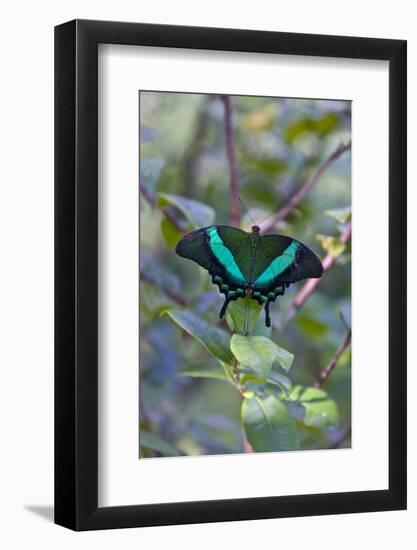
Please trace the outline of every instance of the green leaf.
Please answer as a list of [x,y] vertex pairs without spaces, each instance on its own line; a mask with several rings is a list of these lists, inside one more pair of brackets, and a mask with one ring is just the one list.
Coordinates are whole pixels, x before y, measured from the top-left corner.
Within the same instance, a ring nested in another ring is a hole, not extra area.
[[336,258],[342,254],[346,248],[346,245],[340,242],[338,238],[331,236],[316,234],[316,238],[320,243],[326,252]]
[[188,221],[193,228],[199,228],[213,224],[215,217],[215,212],[213,208],[203,203],[190,199],[179,196],[163,193],[158,193],[157,198],[157,203],[160,208],[164,209],[173,206],[177,208]]
[[211,363],[207,362],[208,363],[198,363],[187,365],[178,370],[178,376],[187,376],[197,378],[204,378],[226,380],[228,381],[229,379],[224,369],[220,364],[215,362]]
[[243,400],[241,414],[246,436],[253,449],[258,452],[275,451],[284,451],[297,450],[299,447],[299,439],[294,420],[288,412],[287,408],[284,403],[272,395],[263,398],[257,397]]
[[172,445],[164,441],[158,436],[152,433],[141,430],[139,436],[140,442],[140,446],[156,451],[160,453],[165,456],[182,456],[182,453]]
[[233,356],[230,350],[230,337],[226,332],[207,323],[203,320],[187,310],[173,309],[169,309],[164,312],[184,330],[202,344],[210,353],[223,362],[229,364],[233,363]]
[[226,321],[230,329],[234,332],[241,334],[247,333],[252,334],[262,309],[262,306],[257,302],[249,297],[245,297],[235,301],[233,301],[229,304],[226,315]]
[[154,192],[156,187],[156,184],[160,177],[161,171],[164,165],[164,160],[158,159],[141,159],[140,166],[140,181],[149,191]]
[[298,385],[294,387],[287,400],[291,414],[305,425],[310,427],[323,428],[338,425],[340,420],[338,408],[336,403],[325,391],[320,388],[306,387]]
[[271,389],[270,385],[274,386],[278,386],[287,396],[292,388],[292,383],[290,379],[286,376],[282,374],[275,371],[271,371],[267,381],[267,386]]
[[275,360],[287,373],[291,367],[294,360],[294,355],[290,352],[283,348],[275,344],[276,345],[277,353]]
[[265,379],[267,378],[272,368],[272,364],[276,361],[287,371],[291,366],[294,357],[292,354],[280,347],[268,338],[261,336],[245,336],[234,334],[231,340],[231,349],[234,355],[240,364],[251,369],[257,374]]
[[161,222],[161,232],[166,243],[170,247],[175,247],[176,245],[183,235],[174,225],[168,218],[163,218]]
[[274,395],[283,392],[287,397],[292,388],[291,380],[287,377],[278,373],[271,371],[271,372],[267,380],[264,378],[251,372],[245,372],[240,368],[240,383],[248,390],[252,390],[257,394],[258,394],[265,390]]
[[351,220],[351,215],[352,213],[351,206],[347,206],[347,207],[337,209],[327,210],[325,211],[325,215],[326,215],[335,219],[339,222],[339,223],[344,224]]

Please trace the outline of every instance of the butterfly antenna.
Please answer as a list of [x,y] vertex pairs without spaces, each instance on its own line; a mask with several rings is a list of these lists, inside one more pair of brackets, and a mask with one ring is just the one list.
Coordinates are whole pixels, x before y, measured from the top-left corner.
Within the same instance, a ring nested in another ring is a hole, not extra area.
[[254,221],[242,200],[239,195],[239,197],[238,198],[244,210],[254,225],[256,225],[255,221]]
[[276,214],[277,211],[281,209],[279,208],[276,209],[269,214],[257,224],[260,225],[270,218],[271,217]]

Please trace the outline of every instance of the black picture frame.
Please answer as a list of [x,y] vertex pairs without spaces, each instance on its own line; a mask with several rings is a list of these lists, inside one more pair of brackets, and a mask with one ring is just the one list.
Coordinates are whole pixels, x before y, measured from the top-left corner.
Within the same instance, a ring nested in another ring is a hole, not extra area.
[[[406,40],[395,40],[240,30],[77,20],[55,27],[55,523],[76,530],[85,530],[332,514],[406,509],[406,94]],[[215,50],[381,60],[389,61],[389,476],[389,489],[328,494],[315,494],[113,507],[98,507],[98,351],[97,347],[98,317],[98,45],[107,43],[193,49]]]

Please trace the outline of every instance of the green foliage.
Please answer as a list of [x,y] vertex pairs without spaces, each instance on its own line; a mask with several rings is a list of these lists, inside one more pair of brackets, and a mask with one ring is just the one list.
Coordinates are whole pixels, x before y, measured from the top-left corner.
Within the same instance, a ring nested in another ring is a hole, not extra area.
[[[345,330],[340,321],[340,311],[350,323],[350,244],[341,244],[338,235],[351,220],[350,171],[348,153],[329,166],[306,196],[272,232],[288,235],[302,241],[320,255],[330,254],[338,258],[309,299],[289,323],[285,322],[287,311],[303,283],[295,283],[271,307],[272,328],[266,328],[264,309],[256,301],[246,297],[230,303],[223,321],[217,315],[223,299],[205,271],[175,255],[174,247],[187,231],[215,224],[230,224],[230,180],[225,149],[223,104],[217,96],[141,92],[140,184],[148,198],[142,193],[140,219],[141,284],[140,289],[140,399],[148,422],[141,422],[140,437],[141,457],[239,453],[245,449],[243,434],[255,452],[330,448],[350,424],[350,348],[343,353],[323,388],[313,387],[319,373],[339,345]],[[242,97],[232,97],[234,137],[240,177],[240,194],[251,216],[242,212],[241,228],[248,230],[253,220],[258,223],[283,206],[302,184],[340,144],[350,139],[349,102]]]
[[258,452],[275,451],[290,451],[299,449],[299,438],[295,423],[284,404],[272,394],[265,397],[255,397],[248,399],[244,399],[242,403],[242,420],[247,438],[253,449]]
[[208,362],[203,363],[198,363],[186,365],[178,370],[178,376],[187,376],[197,378],[209,378],[223,380],[229,380],[229,379],[224,368],[222,368],[222,363]]
[[307,426],[319,428],[325,428],[339,425],[340,419],[337,404],[329,396],[325,391],[319,388],[307,387],[295,385],[287,398],[290,412],[293,416]]
[[158,193],[157,198],[157,204],[163,210],[170,207],[174,207],[179,210],[184,217],[189,223],[189,230],[211,225],[214,221],[215,217],[214,209],[209,206],[194,200],[165,193]]
[[341,224],[344,224],[352,220],[352,213],[351,206],[347,207],[330,210],[325,211],[326,215],[335,219]]
[[342,254],[346,250],[346,245],[340,242],[338,238],[330,236],[318,234],[317,233],[316,238],[320,243],[323,248],[327,253],[336,258]]
[[166,311],[166,314],[186,332],[201,343],[212,355],[221,361],[229,364],[233,362],[233,357],[230,350],[230,336],[224,331],[210,325],[189,311],[171,309]]
[[285,371],[289,370],[292,364],[294,357],[293,355],[273,342],[272,340],[262,336],[243,336],[236,334],[231,338],[231,349],[234,355],[241,366],[246,367],[254,371],[254,373],[266,380],[268,377],[272,367],[272,364],[276,361],[280,364]]
[[259,318],[262,311],[262,306],[248,297],[246,297],[230,303],[226,313],[226,320],[229,327],[234,333],[245,333],[247,332],[253,334],[257,327]]
[[166,243],[170,248],[174,248],[182,236],[182,232],[173,224],[171,220],[167,218],[163,218],[161,221],[161,233]]

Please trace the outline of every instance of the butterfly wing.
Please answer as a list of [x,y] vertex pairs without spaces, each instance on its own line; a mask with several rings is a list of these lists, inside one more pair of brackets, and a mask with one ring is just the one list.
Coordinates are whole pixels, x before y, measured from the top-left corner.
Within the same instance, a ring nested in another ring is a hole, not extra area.
[[285,288],[290,284],[306,278],[320,278],[323,272],[323,267],[318,257],[306,246],[302,243],[289,237],[280,235],[268,235],[260,237],[256,251],[251,278],[253,286],[252,297],[265,306],[266,314],[266,325],[270,327],[269,304],[285,292]]
[[291,283],[307,278],[321,277],[323,270],[320,260],[309,248],[300,242],[287,236],[277,235],[258,236],[255,241],[252,235],[231,226],[210,226],[192,232],[184,236],[176,246],[176,252],[181,256],[192,260],[207,270],[212,277],[212,281],[226,297],[219,317],[223,317],[229,302],[245,296],[247,287],[252,289],[252,298],[265,305],[266,315],[266,325],[270,327],[269,304],[285,292],[285,288]]
[[250,264],[250,235],[242,230],[228,226],[210,226],[192,232],[184,236],[176,246],[176,252],[181,256],[192,260],[207,270],[212,277],[212,282],[218,285],[220,292],[225,294],[226,300],[220,314],[222,318],[229,302],[245,295],[245,289],[248,279]]
[[306,246],[302,243],[292,238],[281,235],[267,235],[261,237],[256,251],[256,255],[252,277],[255,286],[261,288],[266,288],[278,282],[289,284],[307,278],[316,278],[321,277],[323,270],[322,264],[317,256]]

